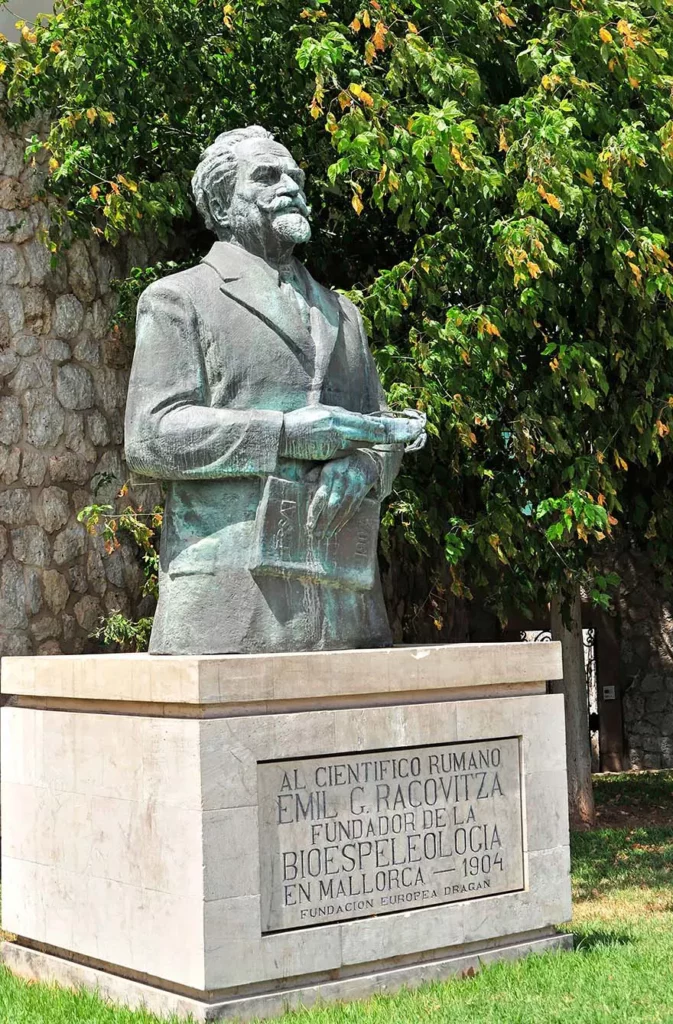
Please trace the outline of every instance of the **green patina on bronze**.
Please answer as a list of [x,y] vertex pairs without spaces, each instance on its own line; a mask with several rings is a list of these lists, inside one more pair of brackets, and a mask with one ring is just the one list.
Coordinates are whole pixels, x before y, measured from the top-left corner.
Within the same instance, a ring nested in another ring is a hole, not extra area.
[[125,453],[133,471],[167,481],[167,497],[160,558],[160,596],[149,650],[167,654],[242,653],[380,646],[391,643],[375,558],[379,504],[392,487],[404,446],[422,443],[424,420],[416,414],[398,418],[389,413],[358,311],[350,301],[316,283],[293,255],[294,246],[310,238],[309,214],[303,191],[303,173],[289,153],[260,127],[224,133],[204,153],[192,182],[198,207],[218,239],[200,265],[151,284],[139,302],[136,346],[127,405]]

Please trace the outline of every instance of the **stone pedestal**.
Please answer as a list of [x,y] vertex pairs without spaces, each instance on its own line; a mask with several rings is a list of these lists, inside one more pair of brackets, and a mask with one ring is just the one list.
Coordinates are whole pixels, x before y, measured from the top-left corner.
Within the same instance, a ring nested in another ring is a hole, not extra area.
[[160,657],[124,655],[3,659],[2,672],[3,927],[18,937],[3,947],[5,964],[24,977],[97,987],[108,998],[203,1020],[268,1016],[321,999],[344,999],[445,977],[496,959],[568,945],[553,927],[571,917],[563,699],[546,693],[545,681],[562,675],[559,644],[488,644],[260,656]]

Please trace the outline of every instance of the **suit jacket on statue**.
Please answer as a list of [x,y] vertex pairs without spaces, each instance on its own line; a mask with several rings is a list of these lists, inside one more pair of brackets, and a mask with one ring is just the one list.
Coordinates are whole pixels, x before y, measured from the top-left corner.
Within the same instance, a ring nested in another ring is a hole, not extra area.
[[[280,289],[278,273],[263,260],[232,244],[218,241],[200,265],[154,283],[143,293],[138,308],[136,344],[126,414],[126,455],[132,470],[168,482],[160,555],[160,595],[149,649],[156,653],[214,653],[307,650],[388,645],[391,638],[377,574],[372,590],[362,591],[276,576],[255,576],[248,570],[257,510],[269,474],[290,480],[303,480],[318,464],[280,457],[279,448],[284,413],[317,401],[359,412],[372,412],[386,407],[359,313],[349,300],[318,285],[301,265],[296,263],[310,310],[310,330],[302,318],[299,305]],[[401,462],[398,451],[376,451],[380,468],[377,498],[387,495]]]

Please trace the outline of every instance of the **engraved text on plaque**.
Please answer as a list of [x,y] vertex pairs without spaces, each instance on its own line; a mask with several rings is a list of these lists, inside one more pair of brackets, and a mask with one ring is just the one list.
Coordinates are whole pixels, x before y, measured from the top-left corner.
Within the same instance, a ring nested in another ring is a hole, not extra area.
[[524,884],[521,781],[518,737],[473,742],[258,763],[262,915],[263,931],[267,932],[338,921],[523,889]]

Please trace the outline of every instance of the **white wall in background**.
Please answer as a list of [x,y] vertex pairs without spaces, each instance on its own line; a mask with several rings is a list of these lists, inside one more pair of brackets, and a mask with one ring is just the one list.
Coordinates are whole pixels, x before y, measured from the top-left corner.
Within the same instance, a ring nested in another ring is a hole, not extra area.
[[52,0],[9,0],[0,7],[0,31],[10,39],[16,40],[19,34],[15,27],[16,20],[22,19],[28,22],[32,22],[38,13],[52,10]]

